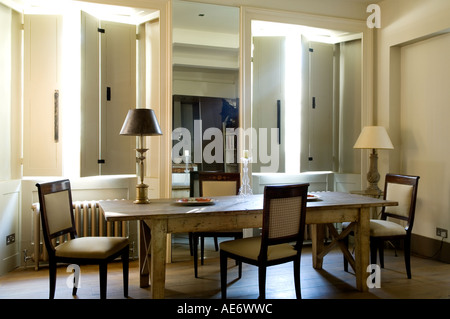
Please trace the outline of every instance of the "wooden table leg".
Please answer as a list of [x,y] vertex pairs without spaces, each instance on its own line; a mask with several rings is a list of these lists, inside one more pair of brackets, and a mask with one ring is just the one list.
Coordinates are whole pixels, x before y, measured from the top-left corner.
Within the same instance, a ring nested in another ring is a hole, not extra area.
[[313,268],[318,269],[322,269],[323,262],[323,258],[319,257],[324,249],[324,229],[325,225],[321,224],[311,224],[312,238],[312,258]]
[[361,211],[359,215],[359,220],[355,228],[355,262],[356,284],[358,291],[368,291],[367,280],[368,275],[367,268],[369,264],[369,253],[370,247],[369,243],[370,223],[370,208],[361,208]]
[[144,288],[149,286],[149,278],[150,262],[149,264],[150,258],[150,252],[151,234],[150,229],[146,222],[141,220],[139,223],[140,227],[139,232],[139,254],[140,288]]
[[161,219],[152,219],[151,226],[151,233],[152,237],[151,244],[151,274],[150,278],[151,282],[151,295],[153,299],[163,299],[165,292],[165,282],[167,239],[167,220]]

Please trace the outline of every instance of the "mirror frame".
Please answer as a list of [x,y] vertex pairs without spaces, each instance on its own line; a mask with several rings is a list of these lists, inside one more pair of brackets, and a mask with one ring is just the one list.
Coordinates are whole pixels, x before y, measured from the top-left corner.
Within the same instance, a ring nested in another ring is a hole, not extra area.
[[[233,52],[237,52],[237,59],[239,59],[236,70],[233,66],[232,72],[235,73],[237,69],[236,80],[240,82],[236,84],[237,101],[238,99],[239,109],[241,108],[240,104],[241,82],[240,84],[242,66],[241,59],[241,38],[240,25],[241,23],[240,16],[241,7],[237,5],[211,2],[212,1],[201,2],[194,0],[170,0],[172,5],[171,9],[172,19],[172,34],[171,43],[174,39],[173,35],[174,29],[174,23],[173,10],[177,3],[177,2],[190,3],[201,6],[204,5],[204,6],[230,8],[236,9],[236,12],[233,12],[233,17],[237,17],[236,21],[238,25],[239,35],[238,33],[239,38],[237,43],[239,47],[237,51],[235,51],[233,46]],[[183,95],[183,93],[174,93],[174,89],[178,88],[172,82],[177,80],[174,74],[174,68],[173,63],[176,59],[176,51],[174,54],[174,45],[171,48],[171,63],[172,61],[171,77],[172,81],[171,86],[171,94],[170,107],[169,105],[170,110],[165,111],[170,113],[171,120],[173,116],[173,97],[177,95]],[[169,173],[170,177],[170,188],[172,185],[172,174],[173,160],[171,154],[167,159],[170,163],[170,169]],[[214,95],[198,95],[202,98],[230,98],[228,97],[221,97]],[[175,127],[171,127],[171,132],[177,128]],[[170,145],[171,147],[174,141],[170,140]],[[230,71],[226,68],[224,68],[225,71]],[[200,66],[198,68],[202,69],[204,67]],[[172,188],[168,191],[172,192]],[[239,165],[237,170],[240,170]],[[196,96],[195,94],[191,96]]]
[[[252,109],[251,89],[252,85],[251,64],[252,40],[251,24],[253,20],[258,20],[290,24],[302,25],[312,27],[327,29],[332,29],[361,34],[362,46],[362,72],[361,77],[362,81],[361,90],[361,127],[372,125],[374,119],[373,114],[373,98],[374,94],[373,85],[373,29],[368,28],[365,21],[323,16],[292,12],[285,12],[255,8],[241,7],[240,34],[240,90],[239,94],[241,99],[240,118],[240,126],[245,130],[251,127]],[[368,171],[368,158],[366,152],[362,152],[361,159],[361,172]],[[361,182],[364,183],[363,174],[361,174]],[[240,140],[240,145],[244,145],[244,140]],[[251,175],[251,167],[249,167],[250,173]]]

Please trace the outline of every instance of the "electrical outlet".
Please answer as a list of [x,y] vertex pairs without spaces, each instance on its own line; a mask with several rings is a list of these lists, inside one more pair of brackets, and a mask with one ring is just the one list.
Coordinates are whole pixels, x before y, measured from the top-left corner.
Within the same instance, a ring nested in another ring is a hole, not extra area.
[[6,245],[9,245],[15,242],[15,233],[11,234],[7,236],[6,237]]
[[448,236],[448,231],[446,229],[438,228],[437,226],[436,231],[436,236],[442,237],[443,238],[447,238]]

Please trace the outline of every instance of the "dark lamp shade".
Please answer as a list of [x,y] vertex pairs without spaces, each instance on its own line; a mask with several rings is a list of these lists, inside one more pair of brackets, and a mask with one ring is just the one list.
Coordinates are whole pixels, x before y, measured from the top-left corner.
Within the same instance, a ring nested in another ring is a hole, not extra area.
[[154,111],[151,109],[147,109],[144,108],[140,109],[131,109],[129,110],[119,135],[143,136],[162,135],[162,133]]

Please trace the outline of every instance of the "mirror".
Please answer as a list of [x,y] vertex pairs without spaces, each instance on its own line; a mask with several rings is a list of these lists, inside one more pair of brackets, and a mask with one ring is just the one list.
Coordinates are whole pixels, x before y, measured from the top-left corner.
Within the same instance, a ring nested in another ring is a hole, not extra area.
[[256,133],[252,142],[252,172],[257,173],[291,173],[326,171],[331,172],[358,172],[360,163],[359,158],[352,146],[361,129],[361,115],[362,47],[361,34],[297,25],[253,20],[251,26],[253,50],[252,57],[252,126]]
[[236,137],[232,135],[227,136],[226,131],[239,127],[239,8],[175,0],[173,4],[173,110],[172,197],[189,197],[189,171],[217,171],[234,172],[238,171],[236,146]]

